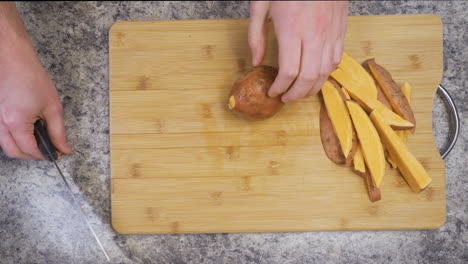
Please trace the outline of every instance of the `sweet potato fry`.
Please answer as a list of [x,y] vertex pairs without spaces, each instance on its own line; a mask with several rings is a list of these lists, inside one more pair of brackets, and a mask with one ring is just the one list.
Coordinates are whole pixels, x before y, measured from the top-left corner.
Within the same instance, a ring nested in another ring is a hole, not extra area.
[[395,82],[392,78],[391,74],[383,67],[375,62],[375,59],[369,59],[364,63],[367,63],[373,75],[382,89],[385,95],[392,106],[393,110],[402,117],[410,122],[414,125],[410,132],[415,133],[416,123],[414,114],[410,105],[408,101],[404,95],[401,89]]
[[362,63],[363,68],[365,69],[372,78],[374,81],[377,91],[377,100],[379,101],[386,107],[390,110],[392,110],[392,107],[390,103],[387,99],[382,89],[378,83],[375,79],[371,71],[367,62],[368,61],[366,61]]
[[343,86],[341,89],[346,99],[347,100],[351,100],[351,98],[349,94],[345,88]]
[[411,93],[412,89],[409,83],[407,82],[406,82],[402,85],[401,89],[404,95],[407,99],[410,104],[411,102]]
[[[407,99],[410,104],[411,101],[411,87],[409,83],[407,82],[406,82],[402,85],[401,89],[403,93]],[[397,135],[401,138],[405,145],[406,143],[407,145],[408,131],[402,130],[401,130],[396,130]]]
[[370,201],[373,202],[375,202],[381,200],[381,193],[380,189],[376,186],[369,172],[369,170],[368,169],[364,175],[364,176],[368,191]]
[[385,158],[382,144],[381,143],[379,135],[366,112],[354,101],[346,101],[348,109],[358,136],[359,142],[361,146],[365,162],[376,185],[379,189],[385,173]]
[[389,109],[381,102],[377,100],[359,96],[354,91],[350,90],[345,87],[350,96],[368,113],[375,109],[382,115],[387,123],[393,128],[399,130],[405,130],[410,129],[414,126],[412,123],[404,119]]
[[339,140],[343,154],[346,158],[350,154],[353,144],[353,127],[350,116],[345,104],[344,96],[339,88],[335,87],[335,85],[328,81],[326,81],[321,90],[322,97],[327,110],[328,115],[330,119],[334,129],[333,129],[335,133]]
[[374,99],[377,99],[377,90],[374,82],[371,75],[353,58],[345,52],[343,52],[342,60],[337,69],[331,73],[331,77],[334,79],[344,87],[345,87],[349,90],[352,90],[356,93],[363,97]]
[[361,146],[358,143],[358,147],[353,159],[354,170],[358,175],[363,176],[366,172],[366,168],[364,158],[362,152]]
[[320,133],[322,145],[327,156],[331,161],[338,165],[347,167],[349,163],[344,156],[339,140],[334,131],[333,126],[327,112],[326,106],[322,102],[320,110]]
[[[346,167],[350,167],[352,164],[353,158],[357,150],[358,142],[356,133],[351,123],[352,131],[351,148],[347,157],[345,157],[342,148],[340,141],[336,133],[331,120],[328,114],[327,108],[321,91],[321,98],[322,100],[320,112],[320,130],[322,145],[327,156],[331,160],[338,165]],[[345,102],[346,98],[339,85],[335,80],[329,78],[329,83],[336,89],[340,96],[343,102]]]
[[374,111],[369,115],[382,140],[396,162],[400,171],[414,192],[419,192],[428,186],[432,181],[423,166],[415,157],[401,139],[390,126],[388,126],[382,117],[377,111]]

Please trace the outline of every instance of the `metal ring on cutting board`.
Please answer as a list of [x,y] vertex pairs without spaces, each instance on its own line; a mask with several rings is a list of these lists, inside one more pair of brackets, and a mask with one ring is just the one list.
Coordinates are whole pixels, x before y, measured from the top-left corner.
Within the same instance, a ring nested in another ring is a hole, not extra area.
[[446,102],[448,104],[451,117],[452,117],[452,122],[450,122],[451,126],[452,133],[451,134],[451,138],[448,145],[446,149],[440,152],[443,159],[448,155],[454,146],[457,140],[459,133],[459,128],[460,124],[458,112],[453,100],[450,95],[447,91],[443,86],[439,84],[438,88],[437,93],[439,93]]

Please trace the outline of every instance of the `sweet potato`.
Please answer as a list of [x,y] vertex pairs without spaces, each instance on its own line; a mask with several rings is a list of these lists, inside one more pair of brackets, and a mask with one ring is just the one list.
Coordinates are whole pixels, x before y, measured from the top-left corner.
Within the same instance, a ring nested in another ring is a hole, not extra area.
[[370,117],[382,140],[396,162],[400,171],[414,192],[419,192],[428,186],[432,180],[427,173],[423,166],[415,157],[401,139],[385,121],[381,115],[376,111],[371,111]]
[[368,191],[369,198],[371,202],[375,202],[381,200],[381,193],[380,189],[376,186],[369,172],[369,170],[366,170],[365,174],[364,172],[364,177]]
[[385,173],[385,158],[382,144],[381,143],[379,135],[376,130],[376,129],[365,111],[354,101],[346,101],[347,105],[361,146],[365,162],[369,169],[371,175],[377,187],[380,188],[381,183]]
[[369,170],[366,165],[364,159],[360,145],[359,145],[353,160],[354,167],[352,169],[353,172],[362,177],[367,188],[370,201],[375,202],[381,200],[381,194],[380,189],[376,187],[374,182],[373,181],[371,176]]
[[362,152],[361,146],[359,144],[358,147],[353,159],[354,171],[359,175],[364,176],[364,175],[366,172],[366,168],[364,158]]
[[371,202],[375,202],[381,200],[381,192],[379,188],[377,187],[373,181],[372,177],[368,168],[365,163],[361,150],[358,148],[353,160],[354,166],[354,168],[352,168],[352,171],[363,178],[365,184],[368,192],[369,198]]
[[333,78],[328,78],[328,80],[327,81],[333,85],[337,91],[344,102],[348,99],[347,98],[345,94],[343,93],[343,89],[336,80],[332,79]]
[[357,94],[352,90],[350,90],[345,87],[351,97],[368,113],[375,109],[383,116],[385,120],[391,127],[395,129],[402,130],[411,129],[414,125],[389,109],[381,102],[377,100],[364,97],[362,97]]
[[387,99],[385,95],[377,81],[376,81],[374,76],[373,76],[368,64],[367,61],[366,61],[361,64],[366,71],[372,78],[376,87],[377,91],[377,100],[379,101],[390,110],[392,110],[392,107],[390,103]]
[[[362,66],[372,79],[376,87],[377,91],[377,101],[360,95],[355,93],[352,90],[348,92],[352,95],[354,100],[358,102],[364,109],[368,114],[374,109],[378,110],[382,115],[388,124],[392,126],[396,130],[406,130],[412,128],[414,125],[392,111],[392,107],[385,95],[380,86],[374,77],[369,67],[368,60],[361,64]],[[397,166],[395,162],[384,146],[384,151],[385,157],[388,162],[392,168],[396,168]]]
[[228,107],[245,118],[251,120],[261,120],[269,118],[276,114],[284,105],[279,96],[273,98],[268,96],[268,91],[277,76],[278,71],[275,67],[261,65],[253,68],[245,72],[236,80],[231,89],[228,102]]
[[342,59],[336,70],[331,73],[331,77],[339,83],[348,90],[353,90],[357,94],[363,97],[374,99],[377,99],[377,90],[374,82],[370,74],[354,59],[345,52],[343,52]]
[[415,116],[409,103],[399,86],[395,82],[392,78],[391,74],[383,67],[375,62],[375,59],[369,59],[364,63],[367,63],[373,75],[382,89],[385,95],[392,106],[393,110],[402,117],[410,122],[414,125],[410,132],[415,133],[416,123]]
[[341,90],[330,82],[326,81],[321,90],[322,97],[327,110],[327,112],[333,126],[335,134],[336,134],[339,140],[343,154],[346,158],[350,154],[353,144],[353,127],[352,122],[345,104],[344,97],[341,92]]
[[[399,136],[405,145],[407,144],[407,139],[409,132],[410,131],[404,130],[398,130],[394,129],[395,133]],[[403,93],[408,101],[409,103],[410,101],[410,93],[411,87],[410,87],[408,82],[405,82],[402,86],[401,88]],[[385,149],[387,157],[387,161],[390,163],[392,168],[398,168],[398,167],[395,161],[395,157],[394,159],[385,147]]]
[[345,88],[343,86],[341,89],[346,99],[347,100],[351,100],[351,98],[349,94]]
[[402,85],[401,89],[404,95],[410,104],[411,100],[411,91],[412,89],[409,83],[407,82],[406,82]]
[[[390,103],[387,99],[385,95],[377,81],[372,73],[370,68],[368,64],[368,60],[367,60],[361,64],[367,72],[371,75],[375,82],[378,93],[378,99],[376,99],[382,103],[380,107],[380,112],[384,118],[392,127],[397,133],[400,137],[404,137],[408,134],[405,130],[410,128],[410,126],[402,126],[392,122],[388,120],[403,122],[407,122],[399,116],[395,114],[392,110],[393,109]],[[384,150],[385,156],[388,162],[392,168],[397,168],[397,165],[392,156],[388,151],[384,144]],[[384,105],[387,109],[383,109]]]
[[327,112],[326,106],[322,102],[320,110],[320,134],[321,138],[322,146],[327,156],[331,161],[340,166],[349,167],[351,163],[351,159],[347,159],[344,155],[338,138],[335,133],[333,126]]
[[[402,91],[409,103],[411,102],[411,97],[410,99],[411,91],[411,87],[408,82],[406,82],[402,85],[401,89]],[[399,130],[397,131],[395,131],[400,138],[401,138],[405,145],[406,143],[407,145],[408,131],[400,130]]]

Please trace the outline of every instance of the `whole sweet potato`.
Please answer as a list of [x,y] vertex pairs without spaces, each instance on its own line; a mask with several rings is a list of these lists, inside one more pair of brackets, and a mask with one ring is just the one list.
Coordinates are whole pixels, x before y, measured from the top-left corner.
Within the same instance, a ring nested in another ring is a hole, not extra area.
[[273,98],[268,96],[268,91],[275,79],[279,71],[274,67],[262,65],[253,68],[243,73],[235,82],[232,87],[229,97],[229,101],[228,105],[230,109],[240,114],[244,117],[250,120],[261,120],[269,118],[276,114],[284,105],[279,96]]

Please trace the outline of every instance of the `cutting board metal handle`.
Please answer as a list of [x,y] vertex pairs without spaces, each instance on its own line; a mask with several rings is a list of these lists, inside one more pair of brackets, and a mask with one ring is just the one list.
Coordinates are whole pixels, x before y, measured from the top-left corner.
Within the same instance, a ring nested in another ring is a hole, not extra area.
[[441,153],[441,157],[444,159],[450,152],[453,148],[458,138],[459,133],[459,129],[460,123],[459,118],[458,111],[453,100],[447,90],[440,84],[439,84],[438,88],[437,93],[442,96],[442,97],[448,105],[451,118],[450,127],[451,132],[449,143],[446,148],[442,151],[440,151]]

